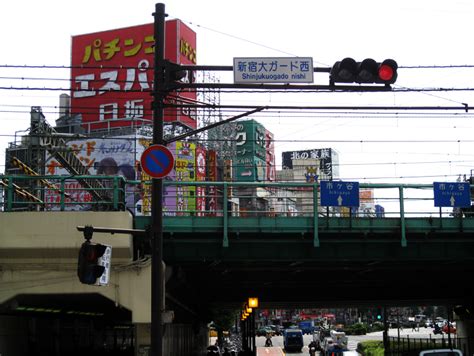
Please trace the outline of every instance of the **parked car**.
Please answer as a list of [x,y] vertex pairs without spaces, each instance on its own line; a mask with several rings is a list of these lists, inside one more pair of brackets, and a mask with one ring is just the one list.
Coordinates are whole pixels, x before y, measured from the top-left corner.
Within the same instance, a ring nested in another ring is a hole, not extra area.
[[280,336],[281,335],[282,335],[283,330],[284,330],[282,326],[278,325],[269,325],[269,326],[272,330],[274,335]]
[[442,328],[442,331],[445,333],[450,333],[454,334],[456,333],[456,329],[455,325],[451,324],[450,323],[449,328],[447,322]]
[[256,332],[256,336],[264,336],[268,334],[272,335],[273,337],[274,333],[274,332],[270,326],[266,326],[259,328]]

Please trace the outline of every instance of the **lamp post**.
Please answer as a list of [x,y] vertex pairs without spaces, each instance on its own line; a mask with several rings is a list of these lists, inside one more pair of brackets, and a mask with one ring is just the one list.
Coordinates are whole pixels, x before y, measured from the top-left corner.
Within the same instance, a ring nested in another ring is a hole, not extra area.
[[[162,261],[163,257],[162,249],[163,245],[163,219],[162,212],[163,184],[162,179],[152,178],[152,191],[151,214],[152,219],[151,232],[152,253],[151,282],[151,356],[163,356],[163,344],[162,340],[163,332],[163,316],[165,300],[164,297],[164,270]],[[154,75],[153,106],[153,134],[152,145],[163,144],[164,99],[166,90],[164,53],[165,47],[165,6],[161,3],[155,4],[154,21],[154,37],[155,41],[154,52]]]
[[255,318],[255,311],[259,304],[258,298],[254,297],[250,297],[244,304],[241,313],[242,335],[242,344],[246,351],[251,351],[253,355],[256,355],[256,341]]
[[258,297],[249,297],[248,300],[248,305],[252,310],[252,314],[251,318],[252,322],[251,321],[252,327],[252,333],[253,347],[254,353],[256,356],[256,331],[255,318],[256,310],[259,306],[259,301]]

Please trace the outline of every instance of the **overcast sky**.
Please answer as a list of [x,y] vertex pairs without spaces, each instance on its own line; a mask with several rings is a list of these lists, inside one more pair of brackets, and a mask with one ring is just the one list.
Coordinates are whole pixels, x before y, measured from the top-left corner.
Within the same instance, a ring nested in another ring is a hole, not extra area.
[[[327,67],[347,56],[360,60],[370,57],[379,61],[392,57],[401,66],[396,86],[400,88],[474,88],[474,68],[436,69],[411,69],[402,67],[427,66],[474,65],[474,48],[472,44],[474,5],[472,0],[447,1],[433,0],[360,0],[324,1],[312,0],[290,1],[268,0],[173,0],[165,4],[169,19],[179,18],[197,32],[197,51],[198,65],[231,65],[234,57],[268,57],[295,56],[312,57],[315,66]],[[369,182],[431,183],[435,181],[453,181],[458,174],[469,174],[474,165],[474,144],[472,117],[461,110],[453,111],[431,111],[422,116],[411,111],[399,111],[398,115],[372,114],[307,114],[297,118],[274,114],[256,118],[275,134],[278,166],[283,151],[330,147],[339,151],[341,178]],[[70,65],[71,36],[153,22],[154,1],[99,0],[95,1],[18,0],[1,2],[0,10],[1,65]],[[474,93],[470,91],[448,91],[450,92],[370,93],[344,94],[336,93],[239,95],[225,96],[225,103],[292,105],[330,105],[353,106],[377,105],[414,106],[462,106],[462,102],[474,106]],[[29,128],[29,111],[31,106],[41,106],[51,124],[56,120],[60,91],[32,91],[0,90],[0,119],[2,123],[0,141],[0,172],[4,171],[4,150],[16,132]],[[61,79],[54,86],[68,86],[69,69],[36,70],[0,68],[0,77],[51,77]],[[52,82],[30,81],[25,79],[14,83],[23,86],[52,86]],[[315,84],[328,84],[328,74],[315,74]],[[0,87],[12,86],[12,80],[1,78]]]

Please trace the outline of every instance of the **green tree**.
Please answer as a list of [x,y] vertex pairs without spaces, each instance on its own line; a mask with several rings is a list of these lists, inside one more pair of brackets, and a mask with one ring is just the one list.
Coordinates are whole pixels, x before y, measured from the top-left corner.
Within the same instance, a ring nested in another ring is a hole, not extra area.
[[434,317],[435,310],[434,307],[435,306],[429,305],[425,308],[424,312],[426,316],[427,314],[427,317],[432,318]]
[[218,344],[222,346],[223,342],[223,331],[229,331],[235,323],[239,314],[239,310],[234,310],[219,308],[212,308],[210,311],[211,318],[213,326],[216,328],[217,334],[217,338]]

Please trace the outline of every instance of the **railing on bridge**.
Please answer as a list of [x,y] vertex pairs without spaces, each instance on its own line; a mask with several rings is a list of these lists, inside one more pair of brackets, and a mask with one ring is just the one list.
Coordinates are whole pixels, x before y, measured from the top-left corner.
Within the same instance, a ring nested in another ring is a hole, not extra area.
[[[463,221],[466,214],[455,208],[440,208],[434,206],[433,184],[360,184],[360,207],[354,208],[341,206],[327,207],[320,204],[318,183],[290,182],[271,183],[267,182],[185,182],[164,180],[163,211],[165,218],[175,218],[186,217],[196,219],[201,218],[216,219],[220,221],[219,228],[223,230],[224,240],[223,245],[227,245],[227,234],[232,227],[229,223],[238,219],[252,219],[259,224],[266,218],[272,221],[297,221],[298,229],[304,231],[303,224],[308,225],[308,230],[314,234],[314,245],[319,246],[319,230],[342,229],[354,231],[368,228],[372,231],[382,231],[388,227],[400,231],[402,245],[406,245],[407,221],[421,221],[422,228],[428,231],[435,229],[463,229]],[[129,210],[137,216],[151,215],[151,181],[128,181],[120,176],[90,176],[86,178],[100,180],[108,200],[98,201],[78,181],[76,176],[28,176],[24,175],[10,176],[1,175],[0,179],[1,207],[3,211],[37,210],[42,211],[75,210]],[[415,225],[409,223],[408,228],[415,229]],[[196,223],[194,228],[199,229]]]
[[[105,210],[125,210],[125,200],[126,182],[122,176],[70,176],[72,175],[58,176],[0,175],[0,210],[7,212],[32,210],[37,211],[61,211],[68,210],[72,211]],[[101,188],[85,188],[78,182],[85,179],[90,180],[97,179],[101,184]],[[99,200],[90,193],[92,189],[97,190],[101,190],[101,200]]]
[[461,350],[464,355],[471,355],[474,348],[474,338],[470,337],[465,337],[461,338],[454,335],[450,336],[444,335],[438,338],[432,338],[430,333],[429,338],[415,338],[408,335],[403,337],[388,337],[390,349],[385,351],[385,355],[390,356],[418,355],[421,350],[436,349],[445,349],[452,348]]
[[[164,215],[169,216],[182,216],[186,215],[205,216],[220,216],[230,212],[232,216],[251,217],[261,216],[310,217],[317,211],[319,216],[340,217],[370,217],[374,218],[407,217],[448,217],[457,216],[462,212],[455,208],[438,208],[433,205],[433,184],[360,184],[360,205],[357,209],[343,206],[335,207],[324,207],[320,205],[319,194],[319,185],[315,183],[289,182],[272,183],[264,182],[186,182],[165,180]],[[150,214],[150,199],[151,181],[128,181],[120,176],[88,176],[87,179],[96,179],[105,184],[103,189],[110,200],[96,201],[78,181],[84,176],[52,176],[0,175],[0,191],[3,198],[0,202],[3,211],[19,210],[35,204],[35,210],[75,210],[78,205],[86,207],[102,204],[110,205],[115,211],[127,207],[138,215]]]

